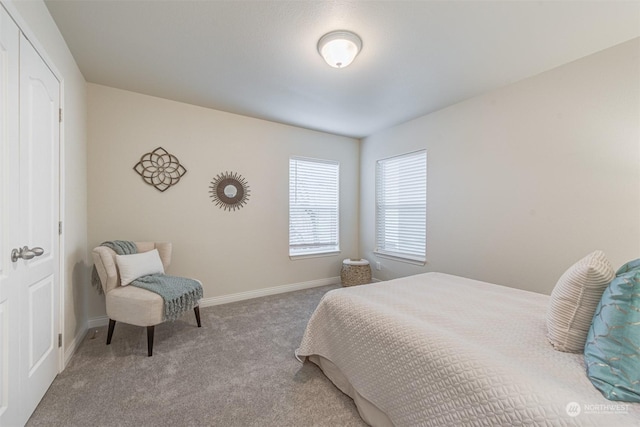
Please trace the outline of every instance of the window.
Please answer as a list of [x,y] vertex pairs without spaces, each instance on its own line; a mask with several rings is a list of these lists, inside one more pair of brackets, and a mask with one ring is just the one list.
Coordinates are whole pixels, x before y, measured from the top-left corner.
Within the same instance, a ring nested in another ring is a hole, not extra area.
[[318,160],[292,157],[289,163],[289,256],[296,256],[324,254],[339,251],[339,163],[335,161]]
[[376,169],[376,253],[385,256],[395,257],[413,262],[424,263],[426,259],[426,185],[427,181],[426,172],[426,151],[420,151],[377,161]]

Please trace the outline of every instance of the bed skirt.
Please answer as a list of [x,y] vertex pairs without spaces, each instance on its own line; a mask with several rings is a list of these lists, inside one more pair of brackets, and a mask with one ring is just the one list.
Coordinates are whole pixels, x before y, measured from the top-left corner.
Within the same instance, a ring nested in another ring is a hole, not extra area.
[[330,360],[318,355],[311,355],[306,358],[318,366],[319,366],[327,378],[329,378],[335,386],[348,396],[352,398],[362,419],[369,425],[379,427],[393,427],[393,424],[386,414],[379,409],[373,404],[360,395],[360,394],[352,385],[336,365],[331,362]]

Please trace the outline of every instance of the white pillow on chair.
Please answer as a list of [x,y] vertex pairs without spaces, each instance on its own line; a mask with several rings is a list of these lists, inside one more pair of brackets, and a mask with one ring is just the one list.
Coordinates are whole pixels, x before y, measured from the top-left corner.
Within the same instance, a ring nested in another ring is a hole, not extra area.
[[116,263],[119,270],[121,282],[121,286],[127,286],[133,281],[140,277],[156,273],[160,273],[164,274],[164,269],[157,248],[150,251],[136,254],[126,255],[116,255]]

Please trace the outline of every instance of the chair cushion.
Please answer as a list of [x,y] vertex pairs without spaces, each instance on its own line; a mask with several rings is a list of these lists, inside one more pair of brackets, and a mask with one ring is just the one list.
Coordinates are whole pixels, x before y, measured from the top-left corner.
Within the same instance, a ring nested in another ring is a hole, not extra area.
[[153,250],[141,253],[126,255],[116,255],[116,261],[120,274],[121,286],[126,286],[136,279],[143,276],[158,273],[164,274],[164,268],[157,250],[153,248]]
[[107,314],[110,319],[139,326],[151,326],[159,324],[163,322],[164,308],[164,302],[161,296],[157,294],[144,289],[133,286],[119,286],[106,294],[106,302]]
[[[92,254],[97,271],[102,283],[105,294],[109,292],[113,289],[120,286],[120,278],[116,263],[116,253],[108,247],[103,246],[99,246],[93,249]],[[166,271],[170,263],[172,251],[172,244],[165,242],[135,242],[139,253],[146,252],[155,249],[157,249],[165,271]]]

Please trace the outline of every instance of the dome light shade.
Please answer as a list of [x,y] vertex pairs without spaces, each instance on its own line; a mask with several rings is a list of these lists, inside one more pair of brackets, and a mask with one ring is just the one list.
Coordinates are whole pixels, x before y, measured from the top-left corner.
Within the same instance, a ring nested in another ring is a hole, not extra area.
[[318,43],[318,51],[328,64],[335,68],[343,68],[349,65],[359,53],[362,47],[362,42],[359,36],[349,31],[333,31],[322,36]]

